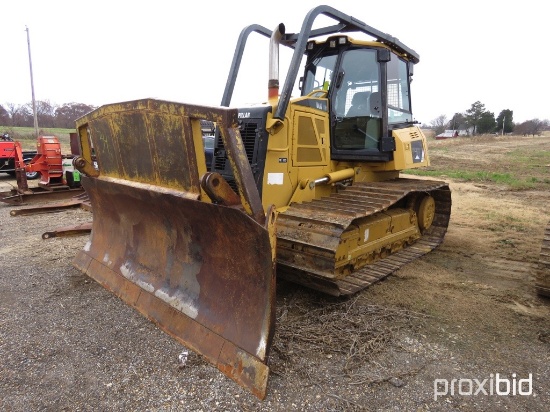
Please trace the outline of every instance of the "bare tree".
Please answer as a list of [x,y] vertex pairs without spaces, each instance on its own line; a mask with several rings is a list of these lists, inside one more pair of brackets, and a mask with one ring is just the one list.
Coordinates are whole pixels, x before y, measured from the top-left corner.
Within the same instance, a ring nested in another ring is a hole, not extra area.
[[514,130],[516,133],[524,135],[524,136],[529,135],[535,136],[536,135],[540,135],[542,131],[549,127],[550,122],[547,120],[533,119],[524,122],[516,126]]
[[441,115],[436,118],[436,119],[432,120],[431,125],[434,130],[436,135],[438,135],[444,132],[448,125],[448,123],[446,115]]
[[56,108],[55,113],[56,127],[71,128],[75,128],[75,120],[89,112],[95,109],[95,107],[81,103],[67,103]]
[[32,105],[30,105],[30,110],[28,105],[19,105],[12,103],[8,103],[6,104],[10,119],[10,126],[18,127],[25,126],[33,126],[33,120]]
[[52,105],[48,99],[44,101],[37,101],[36,103],[37,117],[39,126],[42,127],[52,128],[55,127],[55,109],[56,107],[53,103]]
[[9,113],[1,104],[0,107],[0,125],[5,126],[9,126],[11,121]]
[[19,106],[13,103],[8,102],[7,104],[6,102],[6,109],[8,113],[9,117],[9,125],[11,126],[15,126],[14,121],[15,117],[16,117]]

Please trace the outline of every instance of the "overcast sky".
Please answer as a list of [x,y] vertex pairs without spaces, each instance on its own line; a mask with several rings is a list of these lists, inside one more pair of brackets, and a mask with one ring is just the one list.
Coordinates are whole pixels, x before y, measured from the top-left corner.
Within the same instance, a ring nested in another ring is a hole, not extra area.
[[[418,121],[428,124],[441,115],[451,117],[470,108],[472,103],[479,101],[496,116],[504,109],[513,110],[515,123],[535,118],[550,119],[548,71],[548,28],[550,22],[545,3],[539,0],[504,2],[462,0],[455,2],[401,0],[364,2],[345,0],[321,2],[306,0],[199,2],[157,0],[153,1],[68,1],[51,0],[47,1],[3,1],[0,10],[2,17],[2,61],[0,65],[0,104],[12,103],[23,104],[32,101],[27,42],[25,27],[29,28],[36,100],[47,100],[55,104],[74,102],[98,105],[148,97],[198,104],[216,105],[220,103],[238,35],[245,26],[255,23],[271,29],[283,22],[288,32],[298,31],[307,12],[319,4],[329,5],[399,39],[420,54],[420,63],[416,65],[412,88],[413,112]],[[265,101],[267,94],[269,40],[255,35],[249,43],[231,106]],[[281,55],[281,67],[285,64],[285,54]]]

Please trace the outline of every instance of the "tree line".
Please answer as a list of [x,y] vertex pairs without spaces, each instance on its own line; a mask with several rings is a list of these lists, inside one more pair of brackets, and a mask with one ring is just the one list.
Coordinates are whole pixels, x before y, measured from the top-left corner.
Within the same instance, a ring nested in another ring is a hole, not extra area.
[[[44,101],[36,101],[36,111],[38,124],[40,128],[66,128],[75,129],[75,120],[96,108],[95,106],[79,103],[67,103],[60,105],[53,104],[46,100]],[[7,103],[4,105],[0,105],[0,125],[4,126],[19,127],[34,127],[34,115],[32,102],[21,105],[11,103]]]
[[475,101],[464,113],[456,113],[449,121],[446,115],[441,115],[432,121],[429,127],[433,129],[437,135],[447,130],[455,130],[466,131],[468,135],[488,134],[492,133],[507,134],[513,133],[523,135],[539,135],[542,131],[550,129],[550,120],[533,119],[525,121],[521,123],[515,123],[513,119],[513,111],[509,109],[502,110],[496,118],[493,112],[486,109],[484,104],[479,101]]
[[[449,129],[466,131],[470,135],[497,133],[507,134],[512,133],[523,135],[539,135],[542,131],[550,129],[550,120],[533,119],[520,123],[513,123],[513,111],[509,109],[502,110],[497,117],[484,106],[480,101],[476,101],[464,113],[456,113],[449,121],[446,115],[441,115],[432,121],[430,125],[422,127],[432,128],[437,135]],[[83,103],[67,103],[60,105],[52,104],[48,100],[36,101],[37,120],[40,128],[74,128],[76,119],[97,108]],[[0,125],[16,127],[34,127],[34,117],[32,103],[21,104],[8,103],[0,106]]]

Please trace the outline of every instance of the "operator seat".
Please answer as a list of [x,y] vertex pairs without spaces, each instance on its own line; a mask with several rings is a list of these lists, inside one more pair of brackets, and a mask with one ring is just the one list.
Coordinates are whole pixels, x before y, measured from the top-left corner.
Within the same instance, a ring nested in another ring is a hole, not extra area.
[[368,90],[363,92],[357,92],[353,95],[352,99],[351,106],[348,110],[346,117],[367,116],[369,111],[368,109],[369,107],[368,103],[370,94]]

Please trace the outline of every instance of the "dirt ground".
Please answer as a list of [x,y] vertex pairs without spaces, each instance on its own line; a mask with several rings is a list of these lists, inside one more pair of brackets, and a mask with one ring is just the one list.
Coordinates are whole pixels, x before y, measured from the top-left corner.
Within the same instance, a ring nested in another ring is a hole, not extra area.
[[[484,410],[544,411],[550,403],[550,300],[537,297],[534,288],[534,275],[550,201],[549,168],[550,138],[504,138],[431,141],[432,170],[506,170],[535,184],[519,189],[495,181],[471,181],[442,177],[450,183],[453,201],[451,221],[445,241],[437,250],[406,266],[384,281],[348,299],[336,299],[281,281],[277,293],[277,330],[270,359],[271,370],[267,398],[261,402],[192,352],[183,367],[177,357],[186,349],[93,281],[71,266],[72,257],[84,246],[87,236],[42,240],[42,232],[91,220],[89,212],[77,209],[51,214],[11,217],[12,206],[0,204],[0,409],[4,411],[47,411],[138,410],[159,411],[200,410],[247,411],[460,410]],[[4,174],[0,178],[0,190],[7,190],[14,181]]]

